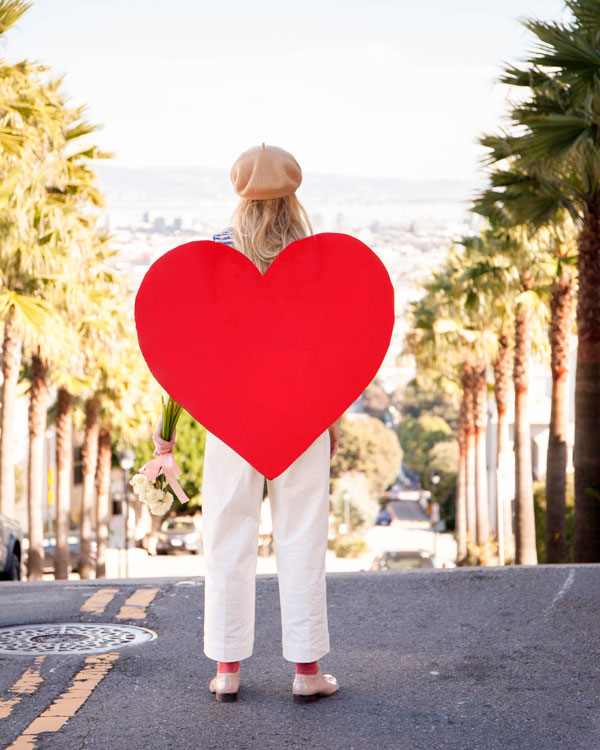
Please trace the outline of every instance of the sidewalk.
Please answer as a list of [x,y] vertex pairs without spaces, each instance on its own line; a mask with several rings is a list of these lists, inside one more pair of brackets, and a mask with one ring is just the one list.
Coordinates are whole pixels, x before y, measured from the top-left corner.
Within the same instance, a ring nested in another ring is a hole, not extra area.
[[[129,559],[128,568],[128,577],[133,579],[197,576],[205,575],[203,555],[179,554],[149,556],[147,551],[141,548],[131,548],[128,552]],[[358,558],[337,558],[333,551],[328,551],[326,561],[326,573],[341,572],[355,572],[369,569],[375,553],[368,553]],[[107,551],[107,579],[116,579],[125,578],[126,564],[126,551],[110,548]],[[257,557],[257,575],[276,575],[276,560],[274,555],[270,557]],[[44,575],[44,580],[49,581],[54,580],[54,575],[49,573]],[[69,580],[79,580],[79,573],[72,573]]]

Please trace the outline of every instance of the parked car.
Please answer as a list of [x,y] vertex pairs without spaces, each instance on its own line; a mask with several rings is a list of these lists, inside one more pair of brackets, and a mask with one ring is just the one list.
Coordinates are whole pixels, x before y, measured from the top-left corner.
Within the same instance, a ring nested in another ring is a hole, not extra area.
[[390,570],[419,569],[436,568],[435,560],[429,552],[421,550],[419,551],[386,551],[378,555],[372,562],[371,570]]
[[191,552],[193,554],[199,554],[202,549],[201,534],[191,519],[183,519],[175,517],[164,521],[159,532],[157,547],[157,554],[166,554],[170,552],[183,551]]
[[[56,541],[55,537],[48,537],[43,540],[44,552],[44,558],[43,573],[54,573],[55,563],[55,559]],[[78,536],[73,535],[68,537],[69,555],[69,572],[73,571],[78,573],[80,566],[80,540]],[[97,545],[95,540],[91,541],[91,561],[93,566],[95,566]]]
[[19,523],[5,515],[0,514],[0,578],[7,580],[21,580],[21,566],[23,543],[23,534]]
[[375,525],[384,526],[389,526],[392,521],[392,517],[388,510],[384,508],[378,514],[375,521]]

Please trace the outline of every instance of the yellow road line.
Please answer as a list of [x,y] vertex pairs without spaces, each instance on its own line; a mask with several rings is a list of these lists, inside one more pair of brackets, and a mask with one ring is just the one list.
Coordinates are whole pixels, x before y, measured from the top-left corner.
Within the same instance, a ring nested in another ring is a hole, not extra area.
[[31,722],[23,732],[6,750],[35,750],[38,734],[59,731],[69,718],[72,718],[75,713],[91,695],[93,691],[111,669],[115,660],[120,656],[116,652],[86,657],[83,669],[75,675],[68,690],[60,695],[47,709]]
[[142,588],[136,590],[125,602],[116,616],[119,619],[145,619],[146,615],[146,608],[154,599],[160,588]]
[[0,699],[0,719],[6,718],[11,714],[13,709],[21,700],[24,695],[32,695],[43,681],[40,672],[41,665],[46,657],[44,656],[35,657],[33,666],[28,668],[18,680],[6,692],[15,694],[14,697],[7,699]]
[[106,607],[114,597],[114,594],[118,593],[119,589],[115,588],[102,588],[97,591],[84,602],[80,609],[83,612],[94,614],[101,614],[105,611]]

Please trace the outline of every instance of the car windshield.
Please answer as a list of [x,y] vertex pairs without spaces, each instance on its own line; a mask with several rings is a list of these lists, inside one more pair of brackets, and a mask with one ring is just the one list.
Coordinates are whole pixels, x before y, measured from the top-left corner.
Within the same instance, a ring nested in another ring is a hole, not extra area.
[[190,522],[180,521],[167,521],[163,526],[163,530],[166,531],[184,532],[187,533],[195,531],[194,524]]
[[385,564],[388,570],[394,570],[426,567],[429,563],[419,556],[411,557],[407,556],[405,557],[386,557]]

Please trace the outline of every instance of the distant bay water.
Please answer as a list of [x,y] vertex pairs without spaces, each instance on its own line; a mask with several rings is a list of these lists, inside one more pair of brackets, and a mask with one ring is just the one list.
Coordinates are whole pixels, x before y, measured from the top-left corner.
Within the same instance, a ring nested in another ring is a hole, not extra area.
[[[423,225],[454,226],[469,223],[468,207],[480,185],[463,181],[441,180],[407,181],[306,173],[297,194],[307,209],[317,231],[349,229],[377,224],[400,226],[415,222]],[[139,224],[145,215],[164,218],[168,223],[180,218],[185,225],[226,226],[237,203],[237,197],[232,190],[228,171],[192,167],[186,168],[153,167],[133,169],[104,164],[98,168],[100,185],[107,198],[107,212],[110,229]]]

